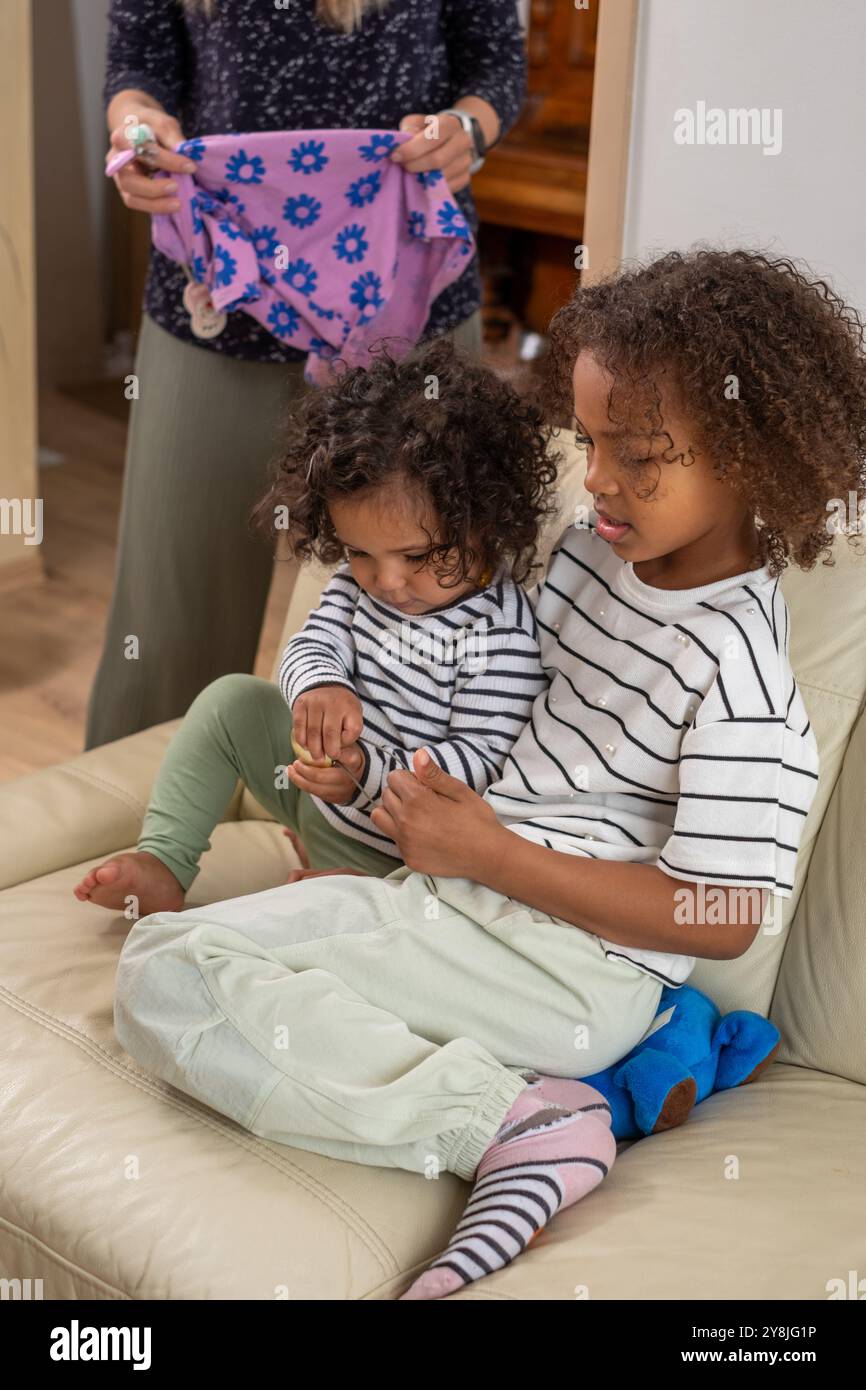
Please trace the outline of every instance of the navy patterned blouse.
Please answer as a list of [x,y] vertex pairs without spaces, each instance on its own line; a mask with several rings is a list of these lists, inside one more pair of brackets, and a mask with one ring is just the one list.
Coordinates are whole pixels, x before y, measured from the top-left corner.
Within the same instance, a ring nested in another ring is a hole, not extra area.
[[[526,87],[525,49],[515,0],[396,0],[365,15],[361,29],[349,34],[331,29],[315,18],[316,0],[287,0],[282,9],[267,0],[216,0],[213,17],[185,9],[180,0],[112,0],[104,93],[106,106],[117,92],[129,88],[145,91],[178,118],[185,137],[250,131],[351,128],[395,129],[408,113],[435,113],[472,94],[485,100],[496,109],[504,135],[518,115]],[[281,343],[244,312],[231,313],[225,330],[213,340],[194,337],[181,298],[186,281],[182,268],[152,247],[144,300],[147,313],[169,333],[203,348],[247,359],[277,362],[301,359],[304,353]],[[480,305],[481,288],[477,254],[469,261],[465,272],[435,300],[423,336],[445,332],[468,318]],[[479,222],[469,187],[454,195],[474,232]]]

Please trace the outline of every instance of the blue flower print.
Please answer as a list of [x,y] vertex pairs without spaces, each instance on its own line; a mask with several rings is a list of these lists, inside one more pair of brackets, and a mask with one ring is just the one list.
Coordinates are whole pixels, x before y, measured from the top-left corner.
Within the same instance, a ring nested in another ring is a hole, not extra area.
[[469,235],[469,228],[462,213],[456,205],[449,201],[444,204],[437,212],[437,218],[442,234],[468,239]]
[[309,295],[316,289],[318,276],[312,265],[307,260],[299,259],[290,263],[282,276],[283,280],[294,289],[304,295]]
[[206,212],[213,214],[217,208],[217,204],[211,196],[203,191],[193,195],[190,204],[190,208],[192,217],[193,231],[196,235],[202,233],[204,229],[204,224],[201,214]]
[[368,322],[385,302],[380,293],[382,283],[380,277],[372,271],[368,271],[352,283],[351,289],[350,302],[363,311],[371,310],[371,313],[363,312],[358,322],[363,323]]
[[220,227],[221,232],[233,240],[246,237],[244,230],[233,223],[228,218],[222,217]]
[[259,285],[255,282],[247,282],[242,288],[238,288],[235,297],[230,301],[223,304],[223,310],[230,311],[240,308],[247,304],[255,302],[261,298],[261,291]]
[[265,173],[264,161],[257,155],[249,157],[243,149],[239,149],[226,163],[226,181],[230,183],[251,184],[262,184]]
[[250,236],[257,258],[273,258],[280,244],[275,227],[262,226],[252,230]]
[[332,247],[339,259],[344,260],[350,265],[361,261],[369,248],[364,236],[366,228],[358,224],[352,224],[347,226],[339,233]]
[[293,148],[288,162],[292,167],[294,171],[306,175],[321,172],[328,163],[328,157],[324,155],[324,141],[310,140],[304,141],[298,146]]
[[444,177],[440,170],[430,170],[432,171],[420,172],[414,176],[423,187],[428,188],[434,186]]
[[310,340],[309,350],[318,357],[326,360],[330,360],[336,355],[337,349],[320,338],[314,337]]
[[237,271],[237,262],[225,247],[217,245],[214,251],[214,284],[225,287],[230,284]]
[[176,152],[185,156],[195,162],[199,162],[204,158],[205,150],[205,146],[203,141],[199,139],[189,139],[191,140],[182,141],[177,148]]
[[300,322],[300,318],[297,312],[292,306],[282,303],[274,303],[268,315],[268,323],[274,335],[280,338],[287,338],[292,336],[298,329]]
[[322,209],[321,202],[307,194],[303,194],[287,198],[283,208],[283,215],[293,226],[302,227],[312,226],[319,219]]
[[356,180],[350,187],[345,196],[353,207],[362,207],[371,204],[380,191],[381,187],[381,172],[377,170]]
[[203,282],[206,274],[206,264],[203,256],[195,256],[192,261],[191,265],[191,269],[194,279],[198,282]]
[[213,196],[220,204],[232,204],[236,215],[240,215],[244,213],[245,209],[245,205],[241,203],[237,196],[224,188],[215,192]]
[[397,143],[395,135],[391,133],[377,133],[371,136],[369,143],[358,147],[358,151],[363,159],[367,162],[375,162],[386,158]]
[[410,214],[408,221],[408,233],[410,237],[423,238],[426,234],[426,217],[424,213],[419,211],[415,211]]
[[276,275],[264,261],[258,260],[259,275],[263,283],[272,287],[276,285]]
[[321,306],[316,303],[310,298],[308,302],[309,309],[318,316],[331,322],[335,317],[340,318],[344,317],[339,312],[332,309],[328,309]]

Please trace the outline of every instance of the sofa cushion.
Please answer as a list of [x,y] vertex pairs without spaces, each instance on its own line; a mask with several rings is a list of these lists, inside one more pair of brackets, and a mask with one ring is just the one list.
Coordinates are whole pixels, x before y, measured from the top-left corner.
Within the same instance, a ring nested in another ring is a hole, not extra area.
[[[70,889],[87,865],[81,863],[0,893],[0,1046],[4,1059],[4,1084],[0,1091],[0,1170],[4,1175],[0,1228],[0,1263],[7,1278],[42,1278],[44,1298],[227,1299],[350,1299],[395,1297],[443,1244],[463,1208],[468,1188],[448,1173],[431,1182],[418,1175],[345,1163],[261,1140],[139,1069],[113,1038],[112,1007],[116,961],[129,924],[122,918],[73,900]],[[827,1280],[857,1267],[866,1196],[866,1153],[858,1140],[866,1120],[866,1088],[804,1068],[774,1065],[758,1085],[710,1098],[682,1129],[629,1145],[593,1199],[562,1215],[519,1262],[460,1297],[573,1300],[579,1284],[594,1298],[823,1298]],[[203,903],[278,882],[293,861],[286,840],[272,823],[229,823],[219,827],[189,901]],[[725,1176],[733,1154],[741,1166],[738,1179]]]
[[588,1200],[559,1215],[518,1261],[454,1297],[465,1299],[571,1300],[587,1296],[595,1300],[823,1300],[831,1297],[863,1297],[851,1289],[850,1271],[863,1271],[863,1231],[866,1226],[866,1089],[854,1083],[798,1067],[773,1064],[757,1084],[713,1096],[697,1107],[684,1127],[640,1140],[621,1153],[608,1178]]
[[[169,740],[181,720],[173,720],[82,754],[56,767],[45,768],[0,787],[0,890],[79,862],[86,857],[103,857],[135,841],[139,833],[156,772]],[[240,783],[225,813],[224,820],[237,819],[241,790]]]
[[866,1084],[866,1027],[864,1023],[864,996],[866,992],[866,859],[863,852],[866,818],[866,715],[861,714],[848,744],[845,759],[817,839],[803,891],[785,949],[770,1015],[782,1034],[781,1059],[843,1076]]
[[[5,1278],[42,1278],[44,1298],[360,1298],[404,1286],[406,1272],[422,1266],[439,1248],[466,1200],[462,1182],[447,1173],[434,1183],[391,1169],[365,1168],[267,1143],[144,1072],[122,1051],[113,1034],[113,1001],[116,961],[130,924],[122,917],[74,900],[70,889],[90,865],[85,862],[0,892],[0,1050],[4,1060],[0,1104],[0,1264]],[[278,884],[296,862],[286,839],[274,824],[220,825],[189,898],[190,906]]]

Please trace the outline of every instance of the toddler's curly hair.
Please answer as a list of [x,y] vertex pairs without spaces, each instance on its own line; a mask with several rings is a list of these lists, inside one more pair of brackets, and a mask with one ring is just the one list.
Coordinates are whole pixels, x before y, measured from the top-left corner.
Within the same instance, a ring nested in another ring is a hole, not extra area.
[[[674,251],[579,289],[553,319],[542,402],[554,420],[573,422],[572,370],[578,353],[585,348],[614,376],[607,413],[614,424],[629,423],[647,436],[666,437],[658,387],[663,374],[672,383],[677,408],[695,429],[690,454],[706,453],[716,464],[716,472],[745,500],[758,523],[762,560],[776,576],[791,562],[808,571],[822,555],[826,565],[832,563],[828,505],[853,491],[859,500],[866,485],[866,364],[863,321],[828,284],[788,259],[773,259],[758,250],[722,250],[700,245],[687,252]],[[635,482],[650,481],[642,496],[649,497],[658,481],[644,460],[632,460]],[[691,462],[672,448],[660,456],[668,462]]]
[[385,346],[378,348],[369,368],[346,368],[330,386],[306,392],[285,420],[282,452],[272,482],[251,515],[253,527],[273,542],[276,516],[283,515],[291,554],[302,560],[314,558],[329,566],[346,558],[331,521],[328,500],[376,490],[397,481],[429,500],[440,527],[426,559],[445,588],[465,581],[475,566],[494,572],[504,563],[515,582],[522,583],[532,570],[541,523],[555,509],[549,491],[557,476],[558,455],[550,448],[550,431],[538,406],[520,398],[507,381],[458,350],[446,337],[426,342],[400,361]]

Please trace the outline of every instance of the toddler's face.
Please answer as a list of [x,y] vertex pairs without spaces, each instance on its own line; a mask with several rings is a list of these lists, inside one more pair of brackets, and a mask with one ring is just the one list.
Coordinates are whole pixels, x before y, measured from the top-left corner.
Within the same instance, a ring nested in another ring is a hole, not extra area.
[[[624,559],[634,563],[640,579],[652,583],[657,575],[677,573],[681,581],[671,588],[711,582],[700,577],[709,568],[725,568],[736,574],[739,562],[746,569],[755,533],[747,508],[731,487],[714,475],[712,458],[698,451],[696,432],[677,410],[670,391],[662,389],[660,407],[665,433],[650,433],[645,422],[612,423],[608,416],[608,399],[614,377],[586,350],[576,358],[573,380],[577,433],[586,442],[588,465],[585,481],[599,519],[598,533]],[[657,563],[670,556],[675,563]]]
[[344,546],[352,574],[357,583],[377,601],[413,616],[455,601],[478,586],[473,577],[461,584],[443,587],[427,560],[431,546],[438,536],[438,521],[429,506],[420,498],[414,499],[401,488],[387,486],[375,491],[329,501],[329,511],[336,534]]

